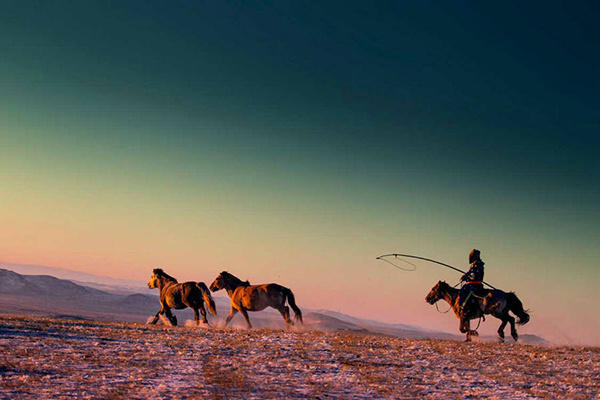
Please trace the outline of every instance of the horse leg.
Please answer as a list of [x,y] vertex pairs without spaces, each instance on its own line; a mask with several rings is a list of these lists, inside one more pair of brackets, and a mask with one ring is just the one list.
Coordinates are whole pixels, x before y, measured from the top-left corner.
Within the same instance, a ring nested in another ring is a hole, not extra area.
[[192,307],[192,308],[194,312],[194,320],[197,325],[200,325],[199,319],[199,315],[198,308],[196,307]]
[[202,319],[203,323],[208,325],[207,314],[206,316],[206,311],[203,304],[201,302],[199,305],[199,309],[202,316]]
[[243,316],[246,321],[248,329],[252,329],[252,326],[250,322],[248,314],[245,308],[241,307],[240,310]]
[[290,308],[287,306],[285,306],[284,309],[284,313],[285,313],[284,318],[292,327],[294,324],[290,316]]
[[286,328],[289,324],[289,326],[293,326],[294,324],[295,323],[291,320],[290,315],[289,307],[288,306],[284,306],[276,309],[280,312],[286,323]]
[[176,316],[172,314],[170,308],[166,308],[164,309],[166,317],[168,318],[173,326],[177,326],[177,320]]
[[238,310],[233,307],[232,306],[229,314],[225,321],[225,327],[226,327],[233,317],[238,311]]
[[159,318],[159,316],[161,313],[162,309],[158,311],[155,317],[148,323],[153,325],[156,324]]
[[161,308],[157,313],[153,319],[148,323],[153,325],[156,324],[159,318],[159,314],[160,315],[164,313],[164,309],[162,306]]
[[497,332],[498,332],[500,338],[500,342],[502,343],[505,341],[505,337],[504,330],[508,322],[508,318],[507,320],[506,317],[502,317],[502,322]]
[[511,336],[515,339],[513,340],[518,341],[518,336],[515,325],[515,318],[509,315],[508,318],[508,322],[510,323],[511,329]]
[[469,320],[465,318],[461,318],[460,321],[459,329],[461,333],[466,333],[466,338],[465,342],[469,342],[471,341],[471,337],[470,322]]
[[182,303],[189,308],[193,310],[194,314],[194,320],[197,325],[199,325],[199,319],[198,306],[197,302],[193,301],[189,301],[189,299],[182,299]]

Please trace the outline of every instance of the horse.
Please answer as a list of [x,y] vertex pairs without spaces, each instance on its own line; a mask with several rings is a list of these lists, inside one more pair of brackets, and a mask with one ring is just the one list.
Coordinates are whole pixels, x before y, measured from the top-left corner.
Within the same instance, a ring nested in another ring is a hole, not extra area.
[[519,318],[516,323],[520,325],[526,324],[530,318],[529,314],[525,311],[521,302],[514,292],[507,292],[497,289],[490,290],[485,288],[485,295],[481,296],[476,296],[478,306],[466,316],[462,316],[460,312],[460,305],[458,304],[459,294],[459,290],[452,287],[444,281],[439,281],[430,291],[425,300],[432,305],[441,299],[445,300],[451,307],[455,314],[460,320],[459,328],[461,333],[466,333],[466,342],[471,341],[471,336],[478,336],[477,330],[470,330],[470,320],[480,318],[488,314],[500,319],[502,323],[497,331],[501,342],[504,342],[504,329],[509,322],[511,329],[511,335],[517,342],[518,336],[515,326],[515,318],[509,314],[509,310]]
[[294,312],[296,321],[303,323],[302,314],[301,310],[296,305],[294,295],[290,289],[274,283],[256,285],[252,285],[247,281],[243,281],[226,271],[222,271],[210,286],[210,290],[215,292],[224,288],[231,300],[231,310],[225,322],[225,327],[229,323],[235,314],[239,311],[243,316],[247,324],[248,329],[253,329],[246,311],[260,311],[269,306],[278,310],[281,314],[286,323],[286,327],[295,325],[290,316],[289,307],[284,304],[287,302]]
[[194,309],[194,320],[200,326],[198,309],[202,315],[203,323],[208,324],[204,303],[206,303],[210,312],[216,316],[217,314],[214,301],[206,285],[202,282],[192,282],[178,283],[176,279],[168,275],[162,269],[158,268],[153,270],[153,274],[148,283],[148,288],[153,289],[158,287],[160,294],[159,296],[161,308],[153,319],[148,323],[156,324],[161,314],[165,314],[173,326],[177,326],[177,317],[171,313],[171,309],[183,309],[187,307]]

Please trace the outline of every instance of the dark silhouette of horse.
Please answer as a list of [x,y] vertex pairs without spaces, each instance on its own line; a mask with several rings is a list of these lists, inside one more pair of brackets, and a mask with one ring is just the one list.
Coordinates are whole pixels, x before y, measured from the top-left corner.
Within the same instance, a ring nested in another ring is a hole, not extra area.
[[441,299],[445,300],[451,307],[455,314],[460,320],[460,332],[466,333],[466,341],[471,341],[471,336],[478,336],[477,330],[470,330],[470,320],[480,318],[487,314],[489,314],[503,321],[498,330],[500,341],[504,342],[504,329],[507,323],[510,323],[511,329],[511,334],[515,341],[519,340],[515,325],[515,318],[509,315],[509,311],[516,315],[519,319],[516,323],[521,325],[526,324],[530,318],[529,314],[525,311],[521,302],[514,292],[506,292],[496,289],[493,290],[485,289],[483,296],[477,296],[478,307],[473,307],[473,310],[465,317],[461,316],[458,302],[459,294],[459,290],[452,287],[444,281],[439,281],[431,290],[426,297],[426,301],[430,304],[434,304]]
[[153,270],[153,274],[148,283],[149,289],[158,288],[160,292],[159,296],[161,308],[153,319],[149,323],[154,324],[158,321],[159,315],[165,314],[173,325],[177,325],[177,318],[171,313],[171,309],[183,309],[187,307],[194,309],[194,319],[199,326],[199,315],[198,310],[200,310],[204,323],[208,325],[204,303],[206,303],[210,311],[213,315],[217,315],[214,301],[206,285],[202,282],[192,282],[178,283],[176,279],[168,275],[161,269],[158,268]]
[[303,322],[301,310],[296,305],[294,296],[291,290],[278,284],[273,283],[258,285],[252,285],[247,281],[242,281],[230,273],[222,271],[210,286],[210,290],[214,292],[222,289],[226,290],[231,300],[231,310],[225,322],[225,327],[237,312],[241,312],[247,324],[249,330],[252,328],[247,311],[260,311],[270,306],[276,309],[280,312],[286,323],[286,327],[294,324],[290,317],[289,307],[284,304],[287,302],[294,312],[296,321]]

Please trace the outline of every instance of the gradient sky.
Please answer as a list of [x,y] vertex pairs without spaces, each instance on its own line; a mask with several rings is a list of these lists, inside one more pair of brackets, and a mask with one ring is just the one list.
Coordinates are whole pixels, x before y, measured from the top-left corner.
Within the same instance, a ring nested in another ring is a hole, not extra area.
[[[250,2],[171,1],[21,1],[3,5],[0,24],[0,261],[49,265],[115,277],[147,280],[153,267],[161,266],[177,278],[210,282],[223,268],[254,283],[275,281],[292,288],[301,307],[332,309],[362,317],[456,331],[459,322],[424,303],[424,297],[439,278],[455,284],[460,275],[435,265],[421,264],[416,272],[400,272],[374,259],[382,253],[403,252],[432,258],[466,269],[469,249],[478,247],[486,264],[486,282],[517,293],[532,313],[532,322],[520,329],[552,340],[600,344],[599,297],[600,273],[600,6],[596,1],[481,4],[475,1],[445,2]],[[495,332],[499,323],[488,318],[483,331]]]

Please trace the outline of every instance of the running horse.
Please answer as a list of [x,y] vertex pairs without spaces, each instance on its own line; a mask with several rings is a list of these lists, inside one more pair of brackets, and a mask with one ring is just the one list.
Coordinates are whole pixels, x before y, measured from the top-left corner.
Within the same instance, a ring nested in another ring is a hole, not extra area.
[[147,284],[150,289],[158,288],[160,293],[159,297],[161,308],[153,319],[148,323],[156,324],[161,314],[165,314],[171,323],[176,326],[177,322],[176,316],[171,313],[171,309],[184,309],[187,307],[194,309],[194,320],[199,325],[199,315],[198,311],[200,310],[203,322],[208,325],[204,303],[206,303],[209,310],[212,314],[216,316],[216,312],[215,303],[206,285],[202,282],[192,282],[178,283],[176,279],[170,276],[161,269],[158,268],[153,270],[153,274]]
[[497,289],[486,289],[484,296],[477,296],[477,302],[479,307],[474,307],[474,310],[465,317],[461,317],[460,313],[459,298],[459,290],[452,287],[444,281],[439,281],[431,290],[426,297],[426,301],[430,304],[434,304],[439,300],[443,299],[450,305],[455,314],[460,320],[459,332],[466,333],[466,341],[471,341],[471,336],[478,336],[477,331],[470,328],[470,320],[480,318],[488,314],[500,319],[502,323],[497,331],[501,342],[504,342],[504,329],[509,322],[511,329],[511,335],[517,342],[518,336],[515,326],[515,318],[509,314],[509,310],[518,317],[517,324],[522,325],[526,324],[530,318],[529,314],[525,311],[521,302],[514,292],[507,292]]
[[252,285],[247,281],[243,281],[226,271],[222,271],[210,286],[210,290],[215,292],[224,288],[231,300],[231,310],[225,322],[225,327],[229,323],[235,314],[239,311],[243,316],[247,324],[248,329],[253,329],[248,316],[248,311],[260,311],[269,306],[276,309],[280,312],[286,323],[286,327],[294,324],[290,317],[289,307],[285,305],[287,300],[287,302],[294,312],[296,321],[303,322],[302,317],[302,313],[295,303],[295,298],[291,290],[278,284],[273,283],[257,285]]

